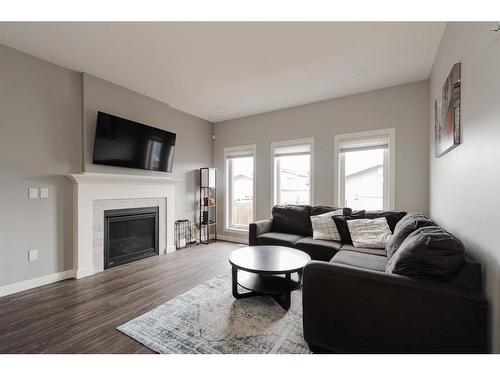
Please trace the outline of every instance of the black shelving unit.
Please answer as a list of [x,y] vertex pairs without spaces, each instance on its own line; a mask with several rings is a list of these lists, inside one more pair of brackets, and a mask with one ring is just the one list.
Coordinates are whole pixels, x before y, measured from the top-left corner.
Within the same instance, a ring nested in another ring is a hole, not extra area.
[[200,205],[199,203],[200,210],[199,218],[200,228],[200,243],[208,244],[217,240],[217,181],[217,168],[200,168]]

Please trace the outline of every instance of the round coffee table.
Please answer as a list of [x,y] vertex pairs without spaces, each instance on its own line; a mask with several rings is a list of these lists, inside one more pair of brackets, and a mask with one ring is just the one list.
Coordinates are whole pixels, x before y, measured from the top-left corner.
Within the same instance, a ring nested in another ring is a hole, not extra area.
[[[246,247],[233,251],[230,256],[229,261],[232,266],[232,294],[237,299],[250,297],[258,295],[270,295],[278,302],[280,306],[286,310],[290,309],[290,292],[301,287],[302,272],[303,268],[312,259],[305,253],[296,249],[280,246],[274,246],[260,245],[258,246]],[[249,292],[239,294],[238,285]]]

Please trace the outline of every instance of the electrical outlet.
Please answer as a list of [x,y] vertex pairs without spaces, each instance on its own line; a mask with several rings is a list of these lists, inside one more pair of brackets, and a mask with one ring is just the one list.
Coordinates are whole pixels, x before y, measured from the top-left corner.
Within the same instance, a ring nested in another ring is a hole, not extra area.
[[44,199],[48,198],[49,193],[49,189],[47,188],[40,188],[40,198]]
[[38,259],[38,249],[33,249],[28,251],[28,259],[30,262]]
[[29,199],[38,199],[39,197],[39,189],[37,188],[29,188]]

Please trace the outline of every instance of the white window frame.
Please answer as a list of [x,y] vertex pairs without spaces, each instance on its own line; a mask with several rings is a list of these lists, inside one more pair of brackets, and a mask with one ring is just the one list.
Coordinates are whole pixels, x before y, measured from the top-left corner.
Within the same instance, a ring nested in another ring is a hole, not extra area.
[[315,159],[314,136],[309,138],[305,138],[272,142],[271,145],[271,206],[277,205],[276,182],[275,159],[275,149],[280,147],[293,146],[306,144],[310,145],[310,205],[314,205],[315,171]]
[[387,128],[383,129],[343,134],[334,135],[334,206],[344,207],[343,197],[345,196],[343,189],[345,188],[344,173],[341,167],[344,163],[340,163],[340,143],[348,141],[352,141],[358,138],[363,139],[387,137],[388,141],[388,151],[385,156],[384,165],[389,170],[384,170],[384,176],[387,172],[388,180],[384,179],[384,190],[387,189],[387,197],[384,196],[384,210],[395,210],[395,176],[396,172],[395,165],[396,143],[396,132],[395,128]]
[[225,187],[224,212],[224,230],[230,232],[248,232],[248,227],[231,226],[231,192],[229,186],[229,179],[230,177],[228,169],[228,156],[235,152],[245,152],[247,151],[252,154],[254,159],[253,166],[253,213],[252,221],[255,221],[256,213],[256,144],[247,145],[228,147],[224,147],[224,174],[225,182],[224,189]]

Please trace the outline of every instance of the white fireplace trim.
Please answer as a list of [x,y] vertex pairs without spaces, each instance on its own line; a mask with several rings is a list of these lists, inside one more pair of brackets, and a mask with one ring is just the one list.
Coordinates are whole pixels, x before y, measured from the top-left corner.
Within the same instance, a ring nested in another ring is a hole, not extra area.
[[174,240],[174,213],[175,191],[174,185],[181,180],[168,177],[156,176],[144,176],[109,174],[93,173],[83,173],[81,174],[73,174],[65,176],[74,183],[74,219],[73,223],[74,239],[73,259],[75,278],[86,277],[102,270],[94,260],[93,254],[94,244],[93,236],[94,212],[94,202],[101,200],[124,200],[156,198],[162,198],[166,200],[166,240],[166,253],[175,251]]
[[179,179],[162,176],[129,175],[98,173],[82,173],[80,174],[70,174],[65,176],[77,184],[149,184],[174,184],[183,180]]

